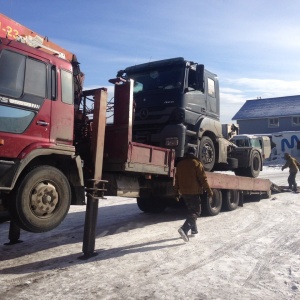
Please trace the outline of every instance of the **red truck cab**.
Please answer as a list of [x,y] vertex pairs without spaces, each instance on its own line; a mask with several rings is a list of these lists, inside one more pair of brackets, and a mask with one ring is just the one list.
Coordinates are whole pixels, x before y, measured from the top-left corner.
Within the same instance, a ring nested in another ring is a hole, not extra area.
[[81,169],[81,160],[76,154],[74,142],[74,105],[76,105],[78,91],[81,87],[83,77],[79,70],[76,58],[63,49],[43,40],[30,30],[0,14],[0,164],[0,203],[8,207],[12,218],[23,229],[34,232],[48,231],[57,226],[63,219],[67,213],[72,199],[72,203],[82,203],[83,193],[74,193],[79,189],[83,190],[83,177]]

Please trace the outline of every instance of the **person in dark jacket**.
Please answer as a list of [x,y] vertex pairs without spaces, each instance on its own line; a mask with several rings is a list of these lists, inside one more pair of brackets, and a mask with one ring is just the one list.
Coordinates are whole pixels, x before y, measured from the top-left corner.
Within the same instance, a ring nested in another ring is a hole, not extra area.
[[296,175],[300,166],[299,162],[293,157],[290,154],[286,153],[284,154],[284,158],[286,161],[285,165],[282,166],[282,172],[285,168],[289,168],[289,174],[288,179],[289,189],[290,189],[296,192],[297,190]]
[[196,156],[196,148],[192,147],[189,147],[184,159],[179,162],[176,167],[175,180],[175,191],[178,196],[181,195],[184,200],[188,210],[188,215],[182,227],[180,227],[178,231],[181,236],[185,242],[189,242],[188,233],[190,229],[193,235],[194,234],[198,233],[196,222],[197,218],[200,217],[201,211],[201,195],[205,192],[207,192],[208,196],[212,197],[213,193],[208,183],[206,174],[203,166]]

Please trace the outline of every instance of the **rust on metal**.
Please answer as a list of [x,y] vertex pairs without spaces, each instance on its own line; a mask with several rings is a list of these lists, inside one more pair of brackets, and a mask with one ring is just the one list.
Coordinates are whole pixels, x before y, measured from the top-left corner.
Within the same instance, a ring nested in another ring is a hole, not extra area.
[[[35,48],[38,48],[43,51],[50,54],[54,54],[52,50],[51,49],[64,54],[65,58],[70,62],[74,61],[75,55],[67,50],[54,43],[49,40],[47,36],[43,37],[30,29],[20,24],[4,15],[0,13],[0,37],[7,38],[11,40],[19,40],[24,43],[29,44],[36,44]],[[38,46],[41,42],[42,47],[39,48]]]
[[159,147],[135,142],[132,141],[132,129],[134,117],[133,86],[133,80],[126,81],[117,78],[109,81],[115,84],[114,103],[114,120],[113,124],[107,124],[105,136],[104,155],[104,171],[118,171],[141,172],[145,173],[166,175],[170,177],[174,177],[174,166],[175,154],[174,150]]
[[92,144],[91,148],[94,165],[94,179],[100,180],[102,176],[103,160],[104,146],[105,134],[106,118],[107,96],[107,90],[103,89],[97,89],[94,93],[94,114],[93,119],[92,140]]

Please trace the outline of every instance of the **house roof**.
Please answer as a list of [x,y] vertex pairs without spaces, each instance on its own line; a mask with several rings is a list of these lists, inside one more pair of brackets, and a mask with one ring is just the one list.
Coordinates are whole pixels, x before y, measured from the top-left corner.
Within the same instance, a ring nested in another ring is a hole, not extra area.
[[300,95],[295,96],[291,96],[272,98],[249,100],[248,99],[245,103],[240,109],[234,116],[231,120],[237,120],[256,119],[277,117],[294,116],[300,116]]

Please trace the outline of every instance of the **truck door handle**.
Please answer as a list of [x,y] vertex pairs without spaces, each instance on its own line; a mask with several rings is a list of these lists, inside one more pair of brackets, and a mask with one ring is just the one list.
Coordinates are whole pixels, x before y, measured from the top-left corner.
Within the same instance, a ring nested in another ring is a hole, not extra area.
[[48,127],[49,123],[41,120],[40,120],[36,122],[37,125],[46,127],[47,125]]
[[206,109],[205,108],[201,108],[201,112],[204,113],[206,112]]

